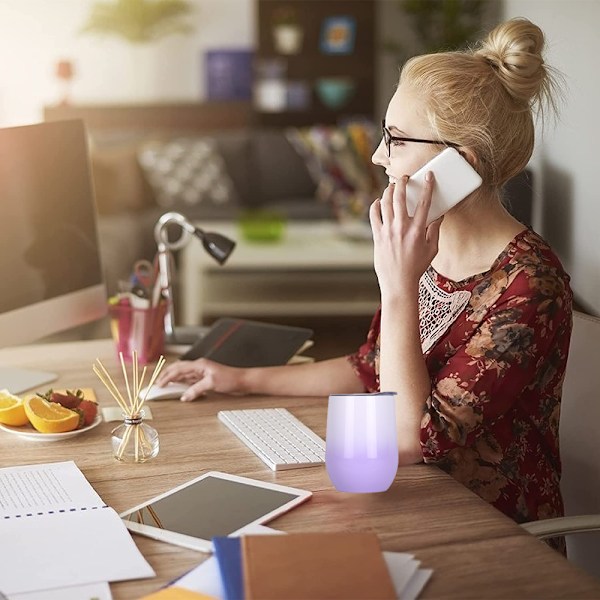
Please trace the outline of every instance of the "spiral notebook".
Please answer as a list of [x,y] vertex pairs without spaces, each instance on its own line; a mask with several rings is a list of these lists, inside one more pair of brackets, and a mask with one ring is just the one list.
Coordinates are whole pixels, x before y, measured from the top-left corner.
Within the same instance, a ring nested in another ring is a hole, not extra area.
[[73,461],[5,468],[0,469],[0,554],[3,558],[0,573],[0,590],[8,595],[96,582],[117,581],[153,577],[155,573],[139,551],[117,513],[103,502]]

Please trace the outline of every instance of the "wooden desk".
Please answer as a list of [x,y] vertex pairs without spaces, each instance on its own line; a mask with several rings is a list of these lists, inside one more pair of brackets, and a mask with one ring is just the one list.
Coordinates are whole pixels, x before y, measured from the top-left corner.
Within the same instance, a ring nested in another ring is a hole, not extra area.
[[[194,403],[170,401],[152,403],[153,423],[160,435],[160,455],[148,464],[121,464],[112,458],[109,434],[115,423],[104,423],[90,431],[64,442],[50,443],[30,442],[0,431],[0,467],[73,459],[105,502],[120,512],[212,469],[308,489],[314,493],[311,500],[269,524],[284,531],[373,531],[379,534],[383,549],[414,553],[424,567],[435,569],[422,598],[600,598],[600,582],[578,569],[435,467],[420,465],[401,468],[391,489],[384,494],[358,495],[335,492],[323,466],[274,474],[217,420],[216,412],[225,407],[286,407],[323,438],[326,425],[326,403],[324,399],[267,397],[234,398],[215,395]],[[98,356],[115,378],[118,372],[113,346],[108,340],[24,347],[0,351],[0,363],[41,368],[62,373],[54,387],[94,387],[101,405],[115,404],[91,371],[92,362]],[[111,586],[115,600],[139,598],[203,561],[207,555],[134,535],[137,545],[158,574],[156,579],[119,583]],[[93,541],[90,542],[90,560],[93,555]]]

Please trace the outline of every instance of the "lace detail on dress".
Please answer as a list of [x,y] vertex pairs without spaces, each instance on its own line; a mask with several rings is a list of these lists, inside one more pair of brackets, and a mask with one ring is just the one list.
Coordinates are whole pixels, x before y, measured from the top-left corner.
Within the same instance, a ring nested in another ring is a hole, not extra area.
[[467,291],[458,291],[449,293],[439,288],[426,270],[419,281],[419,312],[420,336],[423,354],[427,352],[446,331],[464,309],[471,298],[471,293]]

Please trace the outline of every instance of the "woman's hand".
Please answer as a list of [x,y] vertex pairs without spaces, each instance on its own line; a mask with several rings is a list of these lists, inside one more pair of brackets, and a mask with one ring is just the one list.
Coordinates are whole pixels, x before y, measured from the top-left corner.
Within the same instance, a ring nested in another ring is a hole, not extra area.
[[243,382],[246,369],[227,366],[204,358],[191,361],[178,361],[166,367],[159,376],[156,382],[157,386],[164,386],[171,382],[182,382],[192,385],[181,397],[182,402],[195,400],[211,391],[227,394],[237,394],[244,393]]
[[395,185],[389,185],[384,192],[382,198],[377,200],[371,205],[369,214],[374,240],[374,265],[380,287],[382,298],[401,297],[415,294],[419,280],[437,253],[441,218],[427,226],[427,217],[431,202],[434,181],[432,172],[426,174],[424,190],[413,217],[408,216],[406,201],[406,187],[409,177],[404,175]]

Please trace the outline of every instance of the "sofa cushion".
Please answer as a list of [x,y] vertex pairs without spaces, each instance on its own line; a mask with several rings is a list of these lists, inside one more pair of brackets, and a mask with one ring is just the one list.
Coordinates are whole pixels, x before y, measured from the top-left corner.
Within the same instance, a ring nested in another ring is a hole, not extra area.
[[257,130],[252,139],[252,163],[253,169],[256,174],[256,204],[265,205],[273,204],[284,205],[288,199],[296,202],[299,198],[304,198],[310,202],[315,202],[316,184],[308,170],[307,165],[304,159],[291,144],[283,131],[269,130]]
[[241,205],[252,205],[252,199],[257,193],[257,174],[253,167],[251,157],[251,135],[250,130],[241,130],[223,131],[212,136],[218,151],[224,160],[227,171],[233,183],[238,198]]
[[165,210],[179,210],[193,218],[204,214],[211,209],[231,205],[237,206],[239,202],[233,182],[227,171],[224,159],[218,151],[216,142],[207,136],[195,138],[180,138],[169,141],[148,142],[141,147],[138,155],[139,161],[155,194],[156,203]]

